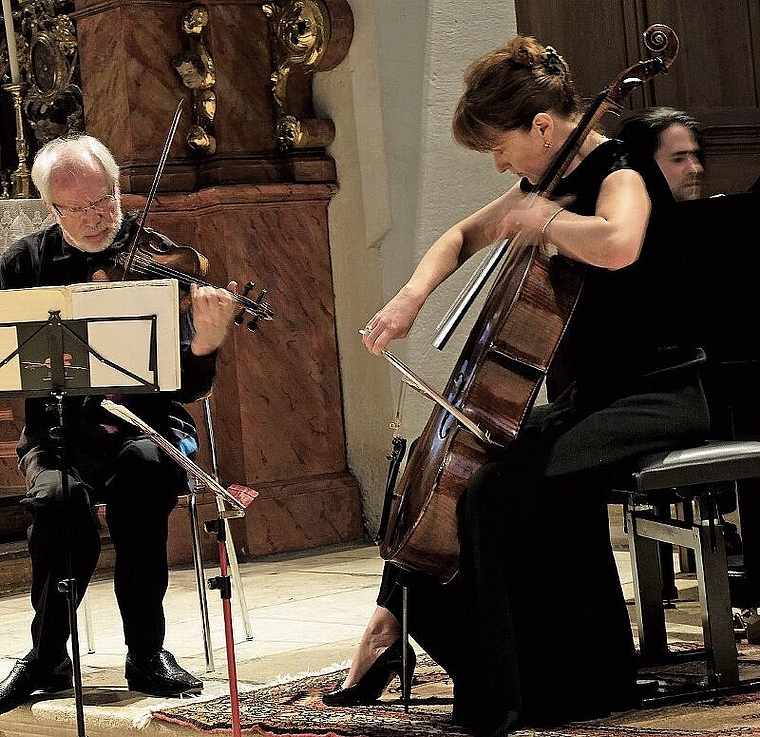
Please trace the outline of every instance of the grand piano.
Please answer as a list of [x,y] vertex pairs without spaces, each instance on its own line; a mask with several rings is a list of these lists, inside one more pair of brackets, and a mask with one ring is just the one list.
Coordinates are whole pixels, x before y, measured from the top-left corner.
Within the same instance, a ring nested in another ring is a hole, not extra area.
[[[757,323],[760,312],[760,238],[756,225],[760,211],[760,178],[748,192],[676,203],[668,226],[673,250],[674,284],[687,326],[696,342],[706,350],[708,362],[703,379],[711,411],[713,437],[729,439],[760,439],[760,330]],[[734,503],[732,490],[727,490],[720,506],[727,508],[736,503],[739,514],[742,550],[729,558],[729,580],[732,606],[744,609],[760,607],[760,478],[739,482]]]

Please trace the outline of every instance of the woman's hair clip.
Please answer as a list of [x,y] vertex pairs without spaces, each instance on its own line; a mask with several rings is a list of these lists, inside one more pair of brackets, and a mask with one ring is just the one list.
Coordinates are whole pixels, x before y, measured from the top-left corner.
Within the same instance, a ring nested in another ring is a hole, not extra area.
[[541,57],[541,62],[544,69],[549,75],[558,75],[562,76],[567,73],[568,69],[567,65],[564,60],[552,46],[546,46],[546,51]]

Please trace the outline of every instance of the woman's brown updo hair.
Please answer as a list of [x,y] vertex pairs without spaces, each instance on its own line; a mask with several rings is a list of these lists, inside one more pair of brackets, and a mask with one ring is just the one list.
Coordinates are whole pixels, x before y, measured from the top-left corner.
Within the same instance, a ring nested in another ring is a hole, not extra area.
[[581,110],[581,102],[570,77],[570,70],[562,57],[550,46],[545,47],[529,36],[517,36],[507,44],[481,57],[469,66],[464,77],[465,89],[458,103],[452,125],[454,138],[460,145],[479,151],[490,151],[493,146],[494,132],[529,128],[536,114],[551,111],[567,119],[579,118]]

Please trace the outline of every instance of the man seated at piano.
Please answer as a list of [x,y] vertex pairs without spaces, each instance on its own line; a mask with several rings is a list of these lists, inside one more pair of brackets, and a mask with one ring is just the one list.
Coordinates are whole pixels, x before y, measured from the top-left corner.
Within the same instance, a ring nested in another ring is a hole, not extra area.
[[[755,439],[760,437],[757,402],[743,377],[748,372],[754,372],[756,349],[746,344],[744,336],[737,340],[734,335],[729,336],[725,327],[741,322],[736,317],[744,311],[741,304],[731,305],[725,293],[710,295],[708,285],[700,301],[707,303],[724,339],[719,346],[709,339],[706,345],[708,364],[703,377],[711,404],[713,431],[716,435],[741,439]],[[705,172],[699,122],[686,112],[669,107],[651,107],[626,119],[615,136],[627,143],[631,151],[654,159],[664,174],[677,203],[701,199]],[[735,572],[730,578],[732,605],[739,609],[757,609],[760,599],[753,591],[755,579],[760,573],[760,550],[754,542],[755,535],[747,536],[746,531],[760,521],[760,507],[755,500],[758,482],[752,480],[745,480],[718,496],[718,511],[721,517],[739,509],[742,526],[742,537],[733,522],[721,519],[730,568]],[[739,205],[732,208],[729,202],[737,198],[725,197],[709,211],[697,212],[698,203],[686,205],[683,209],[684,214],[674,221],[682,225],[687,221],[694,223],[684,230],[679,224],[673,228],[684,233],[684,249],[694,248],[698,255],[693,262],[706,261],[698,244],[713,240],[711,229],[707,224],[712,219],[720,229]],[[714,308],[719,301],[729,320],[724,320]],[[740,401],[725,401],[726,393],[742,395]],[[760,642],[760,632],[748,632],[751,641]],[[734,365],[730,376],[721,368],[721,364]],[[760,178],[748,191],[760,192]],[[736,280],[732,278],[733,289],[740,293]]]
[[640,154],[654,158],[666,179],[669,185],[674,198],[677,202],[698,199],[702,196],[702,183],[704,174],[703,155],[699,132],[699,124],[697,120],[685,112],[669,107],[661,106],[647,109],[627,119],[619,129],[616,138],[625,141],[631,150]]

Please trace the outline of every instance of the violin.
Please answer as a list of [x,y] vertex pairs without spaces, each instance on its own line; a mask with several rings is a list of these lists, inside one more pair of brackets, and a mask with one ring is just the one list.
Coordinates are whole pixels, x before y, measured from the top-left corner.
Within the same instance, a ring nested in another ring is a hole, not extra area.
[[[117,254],[110,269],[96,269],[89,278],[94,281],[141,278],[173,278],[188,292],[191,284],[221,288],[204,280],[208,267],[208,260],[192,247],[175,244],[155,231],[144,226],[167,161],[170,148],[182,113],[183,101],[179,100],[178,104],[158,162],[156,172],[134,235],[129,246]],[[250,281],[244,286],[242,294],[230,293],[241,309],[234,321],[238,326],[243,323],[246,313],[252,316],[246,328],[252,332],[256,329],[259,320],[272,320],[274,315],[272,308],[264,299],[267,290],[262,290],[254,300],[247,297],[255,284]],[[190,303],[188,293],[181,300],[181,307],[188,308]]]
[[[177,280],[182,290],[180,306],[183,310],[190,307],[189,290],[191,284],[202,286],[216,286],[205,280],[208,271],[209,263],[206,257],[190,246],[174,244],[151,228],[143,227],[136,248],[133,253],[126,249],[115,255],[112,265],[107,268],[98,268],[90,274],[90,281],[112,281],[128,279],[153,278],[172,278]],[[241,309],[235,320],[236,325],[242,324],[245,315],[249,314],[252,318],[247,325],[249,331],[255,330],[259,320],[273,320],[274,313],[269,303],[265,301],[266,290],[261,290],[255,299],[248,298],[248,294],[254,288],[254,283],[249,281],[244,287],[242,295],[230,292]]]

